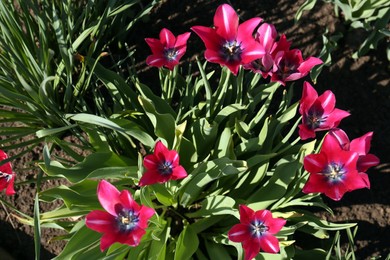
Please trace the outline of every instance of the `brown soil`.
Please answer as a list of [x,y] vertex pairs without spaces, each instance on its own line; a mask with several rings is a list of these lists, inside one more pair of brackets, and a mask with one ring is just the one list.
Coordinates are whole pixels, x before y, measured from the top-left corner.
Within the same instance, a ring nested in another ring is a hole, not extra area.
[[[147,68],[144,61],[150,51],[143,39],[149,37],[157,38],[160,30],[164,27],[168,28],[175,34],[183,33],[195,25],[212,25],[214,13],[219,4],[228,2],[236,9],[243,21],[255,16],[260,16],[266,21],[275,25],[279,33],[285,33],[293,43],[293,47],[301,49],[306,57],[310,55],[318,56],[322,47],[322,36],[327,27],[331,33],[340,32],[346,36],[340,40],[339,47],[333,55],[333,66],[325,67],[318,79],[316,87],[319,93],[329,88],[336,94],[338,108],[350,111],[352,115],[343,121],[340,127],[344,129],[352,139],[360,136],[369,131],[374,131],[371,151],[381,159],[381,165],[369,171],[371,189],[360,190],[349,193],[339,202],[327,201],[336,213],[333,217],[323,213],[323,217],[335,221],[357,222],[359,226],[356,242],[356,254],[359,259],[368,259],[374,256],[387,256],[390,252],[390,189],[386,188],[390,181],[390,136],[389,132],[390,122],[390,84],[389,63],[386,58],[385,43],[367,55],[357,60],[351,58],[353,52],[365,38],[355,30],[350,30],[339,18],[335,17],[331,5],[319,1],[315,9],[304,15],[298,24],[294,24],[294,15],[303,1],[281,0],[267,0],[259,1],[245,0],[235,1],[199,0],[193,1],[165,0],[150,14],[150,19],[136,29],[128,40],[129,46],[134,44],[137,49],[136,55],[137,67],[141,72],[140,77],[146,84],[155,82],[158,76],[156,68]],[[9,209],[0,204],[4,210],[0,210],[0,246],[9,251],[15,259],[34,259],[33,232],[32,228],[19,223],[12,215]],[[16,187],[17,193],[14,197],[6,199],[24,213],[32,215],[36,187],[31,184]],[[59,233],[54,230],[42,229],[42,259],[50,259],[62,249],[64,243],[50,240]],[[35,171],[23,170],[31,159],[41,158],[41,150],[34,150],[13,163],[15,170],[18,174],[18,181],[28,180],[38,173]],[[202,58],[200,51],[204,49],[203,44],[193,32],[189,42],[185,63],[191,60],[197,55]],[[295,86],[300,97],[302,83],[298,82]],[[53,206],[42,204],[41,211],[47,210]],[[4,259],[1,254],[0,249],[0,259]]]

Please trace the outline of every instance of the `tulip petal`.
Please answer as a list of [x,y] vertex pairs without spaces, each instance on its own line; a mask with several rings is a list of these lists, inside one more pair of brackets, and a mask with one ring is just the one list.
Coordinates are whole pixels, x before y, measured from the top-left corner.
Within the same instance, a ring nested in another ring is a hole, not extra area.
[[226,4],[221,4],[217,9],[214,16],[214,26],[216,27],[216,31],[220,36],[229,41],[231,41],[235,40],[237,33],[239,23],[239,19],[237,14],[233,8],[230,5]]
[[249,231],[248,225],[242,224],[236,224],[229,230],[228,234],[229,240],[233,241],[234,242],[242,242],[246,240],[251,238],[251,235]]
[[102,252],[106,250],[108,248],[118,240],[118,234],[113,232],[108,232],[110,233],[104,233],[101,239],[100,244],[100,249]]
[[372,138],[373,134],[373,132],[368,132],[362,136],[351,141],[350,146],[350,150],[357,152],[360,155],[365,155],[369,152]]
[[271,253],[275,253],[279,252],[280,248],[279,247],[279,243],[278,239],[274,236],[268,234],[264,234],[260,239],[260,247],[264,252]]
[[86,217],[86,226],[91,229],[98,232],[103,233],[111,232],[115,231],[116,227],[115,217],[110,214],[107,212],[99,210],[94,210],[89,213]]
[[163,46],[164,46],[169,49],[170,48],[174,48],[176,40],[176,39],[172,32],[169,30],[165,28],[163,28],[160,32],[159,37],[160,35],[160,40]]
[[261,23],[262,19],[257,17],[248,20],[244,22],[238,26],[237,35],[237,39],[236,37],[237,42],[245,42],[249,40],[254,40],[253,35],[254,31],[259,24]]
[[261,248],[259,239],[248,239],[243,242],[244,256],[244,260],[250,260],[256,257],[259,253]]
[[182,179],[188,176],[186,171],[183,167],[179,165],[180,166],[178,166],[174,168],[172,173],[171,176],[172,180],[175,180]]
[[250,224],[253,219],[255,213],[254,210],[253,210],[245,205],[244,206],[243,204],[239,206],[240,218],[240,222],[243,224]]
[[103,180],[99,182],[97,192],[99,201],[103,208],[109,213],[114,216],[118,216],[115,209],[115,205],[120,204],[120,199],[119,197],[120,193],[117,188],[108,182],[104,180]]

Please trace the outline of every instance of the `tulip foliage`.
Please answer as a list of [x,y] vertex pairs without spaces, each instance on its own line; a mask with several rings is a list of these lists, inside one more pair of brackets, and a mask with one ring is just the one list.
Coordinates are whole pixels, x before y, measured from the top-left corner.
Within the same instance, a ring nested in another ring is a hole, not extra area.
[[[240,24],[237,13],[230,5],[224,4],[217,8],[214,18],[214,25],[201,25],[192,27],[193,34],[186,32],[178,35],[163,27],[158,38],[146,38],[152,54],[146,59],[148,65],[159,68],[161,89],[143,84],[135,73],[126,80],[102,66],[93,71],[94,77],[99,78],[115,98],[116,105],[111,114],[69,113],[64,117],[82,130],[92,148],[90,152],[73,156],[73,162],[56,157],[48,139],[43,152],[44,159],[39,166],[48,177],[65,179],[67,184],[40,191],[38,195],[41,202],[63,201],[63,205],[56,209],[21,220],[29,224],[39,223],[41,227],[53,227],[65,230],[67,243],[62,252],[55,259],[306,259],[317,257],[324,259],[338,251],[340,233],[347,233],[349,242],[353,246],[352,223],[332,223],[321,219],[313,210],[332,211],[322,200],[321,193],[337,201],[347,192],[360,188],[369,188],[368,168],[379,164],[379,159],[369,151],[372,132],[350,143],[346,134],[336,127],[348,113],[335,107],[335,96],[329,91],[319,96],[307,81],[303,87],[293,82],[306,76],[313,67],[322,63],[319,58],[311,57],[304,59],[299,49],[292,49],[285,35],[278,36],[274,26],[253,18]],[[197,61],[197,73],[182,74],[180,59],[191,46],[187,44],[188,37],[198,37],[205,43],[205,61]],[[302,100],[297,100],[293,95],[293,88],[303,88]],[[353,249],[349,246],[345,251],[346,257],[353,257]],[[219,64],[221,68],[209,70],[209,62]]]

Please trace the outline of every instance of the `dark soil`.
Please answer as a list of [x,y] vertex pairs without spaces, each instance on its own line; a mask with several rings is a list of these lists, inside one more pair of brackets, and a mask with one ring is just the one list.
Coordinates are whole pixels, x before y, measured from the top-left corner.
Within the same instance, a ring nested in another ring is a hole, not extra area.
[[[371,189],[359,190],[346,194],[340,202],[326,201],[334,209],[335,215],[322,214],[323,218],[343,222],[357,222],[359,227],[356,239],[356,254],[359,259],[368,259],[375,256],[385,258],[390,252],[390,191],[387,186],[390,182],[390,112],[390,65],[386,58],[385,48],[388,43],[384,42],[365,56],[356,60],[352,59],[352,54],[364,39],[364,35],[359,31],[349,29],[340,18],[334,16],[333,7],[319,0],[313,11],[304,14],[299,23],[294,24],[294,16],[298,8],[305,1],[279,0],[265,0],[261,1],[245,0],[235,1],[199,0],[194,1],[172,0],[165,0],[154,9],[148,20],[135,29],[128,39],[128,44],[136,48],[137,68],[140,72],[141,80],[147,84],[152,84],[157,80],[158,74],[156,68],[147,68],[144,61],[150,51],[143,39],[147,37],[157,38],[160,30],[165,27],[169,29],[176,35],[189,31],[192,25],[212,25],[214,12],[220,4],[228,2],[236,9],[243,21],[259,15],[267,22],[274,24],[279,33],[286,34],[293,47],[301,49],[305,57],[318,56],[322,48],[322,37],[327,27],[331,35],[341,31],[344,35],[332,57],[333,61],[331,67],[325,67],[317,81],[316,88],[320,94],[330,88],[336,95],[338,108],[350,111],[351,116],[343,120],[340,126],[346,131],[351,139],[358,137],[369,131],[374,131],[374,137],[372,141],[371,153],[376,154],[381,160],[381,164],[368,172],[370,177]],[[15,259],[34,259],[33,229],[20,223],[12,215],[11,210],[0,204],[4,210],[0,210],[0,246],[9,251]],[[16,187],[17,195],[6,199],[24,213],[32,215],[36,187],[32,184]],[[58,232],[48,229],[42,229],[42,259],[49,259],[59,253],[64,244],[51,240]],[[18,181],[28,180],[34,176],[37,172],[23,170],[31,159],[41,158],[41,151],[37,150],[14,162],[14,168],[18,175]],[[187,53],[184,58],[184,62],[193,61],[195,56],[204,59],[201,52],[204,48],[203,44],[197,36],[193,33],[188,43]],[[301,92],[301,81],[295,85],[298,96]],[[48,210],[50,206],[42,204],[42,211]],[[0,259],[6,259],[0,253]]]

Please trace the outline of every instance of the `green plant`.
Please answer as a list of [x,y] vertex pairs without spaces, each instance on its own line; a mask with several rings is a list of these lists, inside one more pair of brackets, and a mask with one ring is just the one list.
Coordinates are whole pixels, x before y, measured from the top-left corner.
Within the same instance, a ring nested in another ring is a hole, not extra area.
[[[390,36],[390,33],[388,25],[390,20],[390,3],[386,0],[328,0],[324,2],[332,3],[334,6],[336,16],[341,17],[344,23],[351,27],[352,31],[359,28],[364,29],[368,34],[362,42],[360,42],[360,46],[352,56],[356,58],[366,55],[370,49],[376,49],[379,42],[383,39]],[[304,11],[310,11],[316,4],[318,0],[306,0],[298,10],[295,17],[296,21],[300,19]],[[387,43],[387,56],[390,61],[390,45]]]

